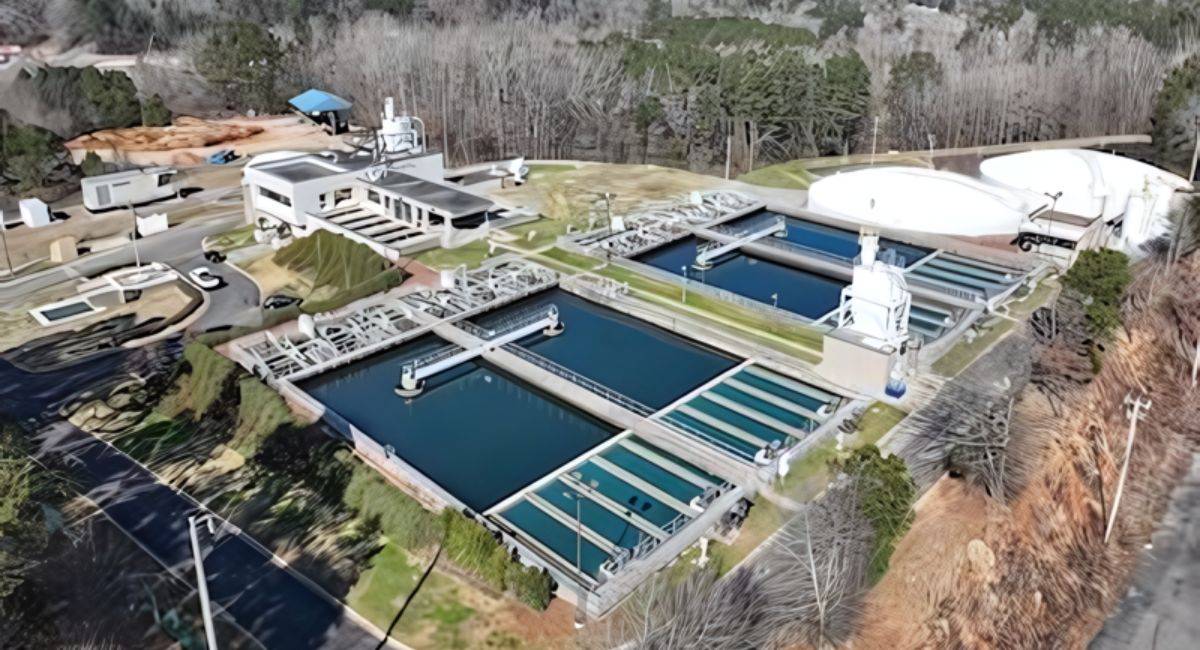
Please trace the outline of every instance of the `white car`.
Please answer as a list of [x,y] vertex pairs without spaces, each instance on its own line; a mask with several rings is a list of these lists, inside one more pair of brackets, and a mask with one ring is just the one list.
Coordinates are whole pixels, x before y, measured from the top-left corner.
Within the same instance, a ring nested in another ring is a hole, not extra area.
[[221,277],[214,274],[208,268],[202,266],[191,270],[188,274],[189,278],[197,285],[206,290],[213,290],[220,286],[222,281]]

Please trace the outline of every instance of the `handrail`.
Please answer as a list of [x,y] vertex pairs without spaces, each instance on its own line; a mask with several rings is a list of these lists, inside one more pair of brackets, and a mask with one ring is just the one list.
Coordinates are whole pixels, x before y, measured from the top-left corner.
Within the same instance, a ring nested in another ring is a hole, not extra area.
[[452,357],[463,350],[459,345],[450,344],[409,361],[404,366],[410,368],[414,371],[420,368],[431,365]]
[[497,320],[496,326],[490,327],[484,327],[466,320],[460,321],[455,325],[482,340],[489,340],[499,337],[526,326],[534,322],[545,319],[549,315],[557,313],[557,305],[537,306],[526,308]]
[[535,365],[594,393],[609,401],[617,404],[643,417],[648,417],[654,413],[653,409],[644,404],[559,364],[517,344],[508,344],[502,348]]

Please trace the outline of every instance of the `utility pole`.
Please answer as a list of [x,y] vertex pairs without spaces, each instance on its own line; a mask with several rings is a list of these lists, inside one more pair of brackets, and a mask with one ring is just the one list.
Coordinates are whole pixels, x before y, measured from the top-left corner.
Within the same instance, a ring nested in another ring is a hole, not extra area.
[[1196,133],[1195,138],[1195,144],[1190,169],[1190,174],[1188,180],[1194,184],[1197,180],[1196,176],[1198,168],[1198,163],[1200,163],[1200,115],[1195,118]]
[[[196,575],[207,644],[208,650],[218,650],[216,639],[207,585],[207,581],[203,565],[203,560],[200,549],[197,530],[197,515],[190,515],[188,519],[189,531]],[[202,515],[210,534],[214,533],[211,515]]]
[[1147,410],[1151,407],[1151,401],[1142,398],[1132,399],[1127,395],[1125,399],[1125,406],[1127,407],[1130,424],[1124,461],[1114,497],[1112,507],[1106,527],[1104,540],[1107,544],[1114,526],[1131,458],[1133,446],[1137,430],[1137,424],[1142,415],[1142,411]]

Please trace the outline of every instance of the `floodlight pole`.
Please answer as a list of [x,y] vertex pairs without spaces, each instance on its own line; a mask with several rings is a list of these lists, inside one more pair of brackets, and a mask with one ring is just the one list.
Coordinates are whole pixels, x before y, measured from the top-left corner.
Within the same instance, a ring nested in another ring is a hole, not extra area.
[[1129,410],[1130,425],[1125,455],[1121,472],[1115,493],[1112,507],[1106,527],[1104,540],[1107,544],[1114,526],[1128,470],[1137,429],[1137,424],[1142,415],[1142,411],[1151,408],[1151,401],[1140,398],[1132,399],[1127,395],[1125,403]]
[[[216,639],[210,601],[197,532],[197,515],[189,515],[188,520],[190,541],[192,550],[203,619],[208,650],[218,650]],[[206,523],[211,533],[212,523],[211,515],[205,515]]]

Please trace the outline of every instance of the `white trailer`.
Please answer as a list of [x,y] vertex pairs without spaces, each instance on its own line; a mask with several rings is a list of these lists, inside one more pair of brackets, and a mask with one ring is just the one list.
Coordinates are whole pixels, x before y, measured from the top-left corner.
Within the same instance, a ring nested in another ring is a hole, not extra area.
[[168,167],[152,167],[90,177],[80,180],[84,206],[90,211],[94,212],[141,205],[177,196],[179,189],[176,178],[178,170]]

